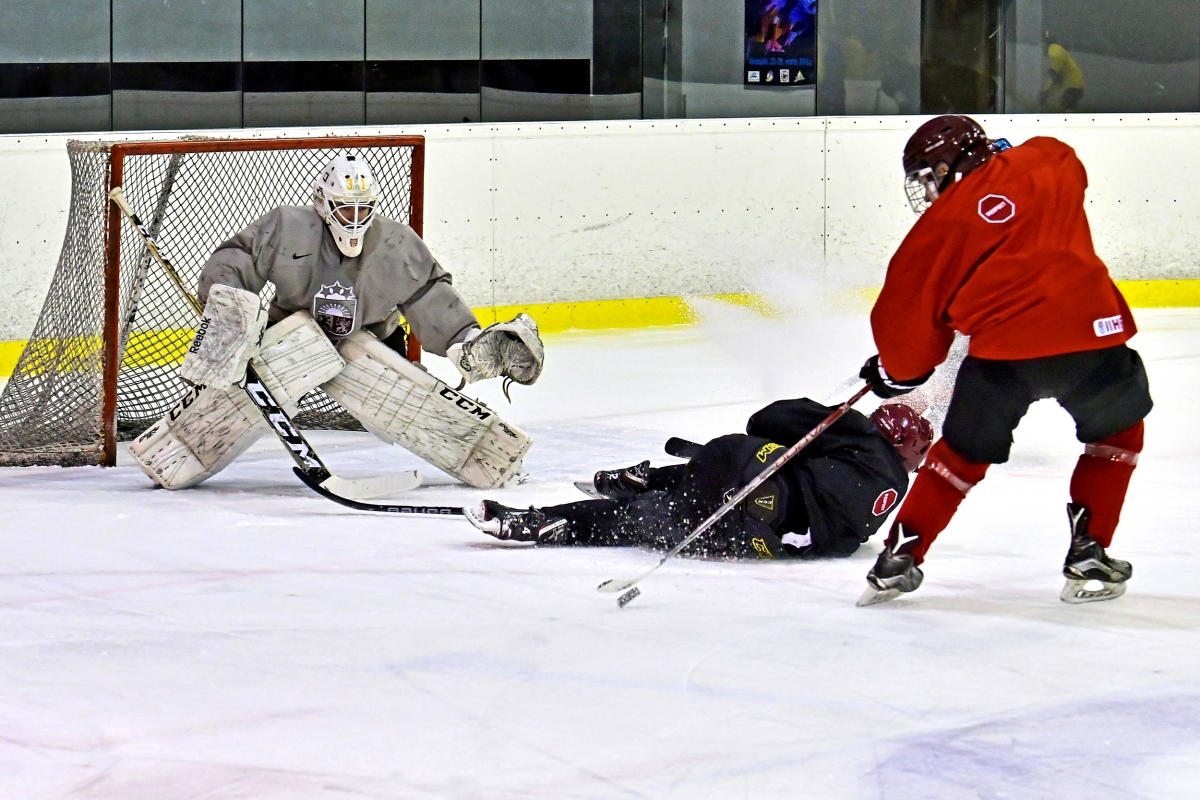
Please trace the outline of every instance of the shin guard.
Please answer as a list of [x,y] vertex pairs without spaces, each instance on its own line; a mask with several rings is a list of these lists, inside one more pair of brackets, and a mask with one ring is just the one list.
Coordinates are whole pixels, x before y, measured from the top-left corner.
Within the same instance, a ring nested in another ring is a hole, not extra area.
[[1139,421],[1136,425],[1098,442],[1086,445],[1084,454],[1079,457],[1070,483],[1070,492],[1073,503],[1086,507],[1090,515],[1089,534],[1104,548],[1110,546],[1120,515],[1129,482],[1143,447],[1144,433],[1144,422]]
[[908,554],[913,556],[917,565],[921,564],[930,545],[949,523],[961,502],[973,486],[983,479],[990,464],[969,461],[951,449],[942,438],[932,448],[924,465],[920,470],[899,512],[888,537],[887,546],[895,554]]

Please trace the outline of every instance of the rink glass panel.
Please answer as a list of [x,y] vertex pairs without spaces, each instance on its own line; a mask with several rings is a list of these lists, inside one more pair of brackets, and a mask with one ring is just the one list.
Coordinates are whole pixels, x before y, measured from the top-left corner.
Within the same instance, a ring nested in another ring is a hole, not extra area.
[[[336,155],[354,155],[370,163],[382,188],[378,212],[421,229],[424,140],[420,137],[359,137],[310,140],[200,140],[113,145],[72,141],[68,146],[74,183],[67,232],[57,270],[33,334],[0,400],[0,464],[113,464],[116,438],[132,438],[165,414],[187,389],[175,373],[195,329],[195,314],[151,256],[133,226],[106,199],[111,185],[122,185],[131,204],[193,293],[204,263],[219,244],[277,205],[310,205],[312,181],[318,170]],[[303,398],[295,421],[307,428],[360,429],[356,421],[319,389]]]

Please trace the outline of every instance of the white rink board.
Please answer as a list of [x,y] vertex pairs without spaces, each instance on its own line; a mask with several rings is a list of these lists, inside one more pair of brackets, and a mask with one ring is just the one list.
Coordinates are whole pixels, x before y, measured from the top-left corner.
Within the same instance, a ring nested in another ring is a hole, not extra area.
[[[1087,212],[1097,250],[1117,280],[1200,278],[1200,153],[1195,145],[1200,138],[1200,114],[1090,115],[1071,116],[981,115],[977,117],[991,137],[1007,137],[1015,146],[1034,136],[1053,136],[1074,147],[1088,172]],[[887,261],[914,221],[903,194],[900,154],[909,135],[927,117],[846,118],[828,119],[828,182],[827,255],[849,282],[860,285],[880,285]]]
[[[621,121],[222,131],[205,134],[255,137],[414,133],[427,136],[425,232],[429,244],[473,306],[718,293],[753,289],[757,273],[799,272],[855,285],[879,285],[889,256],[914,220],[903,197],[899,155],[905,139],[922,118],[806,118],[789,119]],[[1053,135],[1076,147],[1090,174],[1089,209],[1098,251],[1119,279],[1200,277],[1200,157],[1192,143],[1200,133],[1200,114],[982,117],[990,133],[1018,143],[1033,134]],[[65,142],[83,135],[0,136],[0,166],[13,188],[0,201],[0,342],[29,336],[62,246],[70,189]],[[174,137],[181,132],[87,134],[110,141]]]

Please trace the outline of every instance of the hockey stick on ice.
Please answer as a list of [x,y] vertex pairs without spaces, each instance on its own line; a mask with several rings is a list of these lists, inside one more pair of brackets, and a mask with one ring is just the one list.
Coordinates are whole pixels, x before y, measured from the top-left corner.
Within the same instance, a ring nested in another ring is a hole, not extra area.
[[[362,506],[373,505],[360,502],[361,500],[409,491],[420,486],[420,475],[416,470],[357,480],[349,480],[333,475],[256,373],[252,365],[247,364],[245,390],[273,431],[290,453],[305,484],[335,502],[355,502]],[[117,186],[109,195],[134,226],[150,253],[197,316],[202,314],[203,308],[198,299],[188,291],[177,271],[162,253],[155,239],[142,222],[124,195],[122,187]],[[388,511],[390,506],[380,506],[369,510]]]
[[657,564],[638,577],[624,580],[610,579],[597,586],[598,591],[607,593],[624,592],[618,600],[618,606],[623,608],[641,593],[635,586],[654,572],[669,559],[677,554],[712,527],[728,512],[743,501],[756,489],[849,410],[851,406],[868,393],[871,387],[867,383],[850,398],[832,412],[820,423],[800,440],[790,447],[768,467],[728,500],[680,543],[664,555]]
[[409,505],[394,505],[367,503],[340,496],[330,491],[315,475],[296,467],[292,469],[302,481],[317,493],[337,503],[357,510],[388,513],[442,515],[464,515],[463,507],[447,506]]

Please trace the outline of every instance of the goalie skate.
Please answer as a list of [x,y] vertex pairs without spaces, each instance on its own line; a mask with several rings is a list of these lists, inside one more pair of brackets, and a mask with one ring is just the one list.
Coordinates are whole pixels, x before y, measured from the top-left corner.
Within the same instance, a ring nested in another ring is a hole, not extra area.
[[1132,575],[1132,566],[1127,562],[1109,557],[1104,549],[1088,532],[1089,513],[1086,507],[1070,502],[1067,507],[1072,536],[1071,546],[1064,564],[1063,573],[1067,580],[1060,595],[1062,601],[1073,604],[1078,604],[1115,599],[1126,592],[1126,583]]

